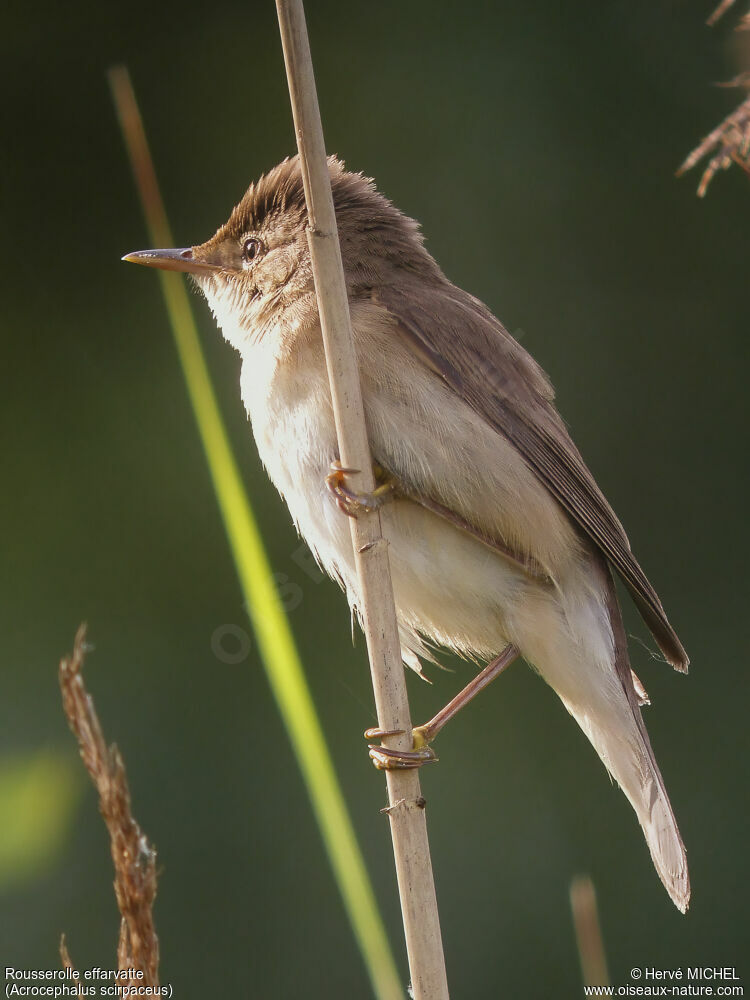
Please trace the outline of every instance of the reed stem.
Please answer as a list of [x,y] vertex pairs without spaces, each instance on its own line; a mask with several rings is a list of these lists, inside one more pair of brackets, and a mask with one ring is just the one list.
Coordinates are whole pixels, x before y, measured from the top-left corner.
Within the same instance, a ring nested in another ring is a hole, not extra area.
[[[355,491],[370,492],[375,486],[356,358],[326,153],[302,0],[276,0],[281,35],[308,212],[308,235],[339,446],[339,455],[344,468],[361,470],[346,480]],[[414,1000],[446,1000],[449,996],[426,824],[425,806],[417,770],[386,771],[389,801],[388,810]],[[383,743],[400,750],[412,750],[412,727],[396,620],[387,544],[382,535],[378,511],[349,519],[359,581],[358,609],[366,636],[379,726],[384,731],[401,730],[402,734],[385,738]]]

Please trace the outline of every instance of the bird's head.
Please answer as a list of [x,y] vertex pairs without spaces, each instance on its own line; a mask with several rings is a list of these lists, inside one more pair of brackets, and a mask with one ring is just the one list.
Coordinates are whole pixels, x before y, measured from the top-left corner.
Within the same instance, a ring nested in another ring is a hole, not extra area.
[[[227,220],[207,242],[188,248],[140,251],[126,255],[123,259],[148,266],[189,273],[205,295],[227,339],[243,353],[275,327],[286,338],[317,323],[317,310],[307,231],[307,212],[299,158],[288,158],[250,186]],[[328,161],[343,261],[350,296],[369,294],[371,289],[395,276],[394,268],[405,267],[428,274],[441,273],[425,249],[417,223],[405,216],[375,189],[372,179],[345,170],[340,160],[332,156]]]

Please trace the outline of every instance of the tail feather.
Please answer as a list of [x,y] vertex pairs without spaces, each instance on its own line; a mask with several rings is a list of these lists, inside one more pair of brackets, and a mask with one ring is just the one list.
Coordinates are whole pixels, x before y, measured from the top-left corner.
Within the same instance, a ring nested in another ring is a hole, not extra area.
[[[618,783],[635,810],[657,871],[674,904],[685,913],[691,896],[685,850],[665,787],[641,715],[640,704],[646,692],[636,690],[629,661],[625,631],[611,573],[604,560],[597,560],[593,567],[595,587],[583,587],[563,598],[567,628],[564,635],[553,628],[538,630],[534,637],[524,628],[526,643],[520,642],[523,652],[558,695],[593,745],[614,780]],[[541,621],[537,607],[535,621]]]
[[676,906],[684,913],[689,906],[690,890],[686,853],[666,789],[643,725],[634,719],[626,740],[612,730],[612,724],[621,725],[623,720],[604,717],[595,707],[581,705],[580,701],[574,705],[566,701],[566,705],[577,720],[599,754],[613,778],[619,785],[635,810],[659,877]]
[[615,777],[636,811],[659,876],[675,904],[683,913],[687,910],[690,898],[690,886],[686,852],[660,770],[658,766],[640,710],[640,697],[633,680],[622,616],[611,572],[606,564],[599,567],[607,593],[607,606],[613,637],[616,670],[629,704],[637,731],[640,737],[640,755],[643,759],[636,770],[641,777],[639,793],[632,794],[616,773]]
[[690,887],[686,853],[663,780],[645,732],[638,733],[642,726],[634,725],[625,744],[612,733],[608,718],[601,726],[599,712],[596,722],[580,703],[573,705],[566,703],[599,754],[613,778],[618,783],[633,807],[640,823],[656,869],[673,902],[684,913],[688,908],[690,897]]

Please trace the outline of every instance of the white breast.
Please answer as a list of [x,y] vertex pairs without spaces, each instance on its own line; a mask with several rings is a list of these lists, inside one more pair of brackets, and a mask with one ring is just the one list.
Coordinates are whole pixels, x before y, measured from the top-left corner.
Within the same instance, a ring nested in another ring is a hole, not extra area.
[[[379,308],[367,302],[354,304],[352,316],[372,453],[397,475],[457,510],[467,509],[499,537],[519,542],[561,582],[575,547],[568,521],[516,452],[416,359],[388,325],[389,320]],[[296,526],[325,570],[344,585],[350,604],[357,606],[357,583],[348,522],[329,495],[324,482],[338,451],[320,328],[301,323],[295,331],[268,328],[259,340],[245,330],[227,328],[233,313],[212,302],[215,313],[224,320],[224,334],[243,354],[241,390],[262,462],[286,502]],[[394,588],[405,659],[415,667],[415,654],[429,656],[420,636],[469,654],[494,656],[507,640],[512,611],[535,585],[515,566],[469,534],[410,500],[395,500],[382,510],[383,533],[389,542]]]
[[352,594],[355,582],[348,521],[331,500],[325,482],[331,463],[339,457],[327,375],[319,330],[313,330],[298,339],[293,349],[280,364],[278,338],[266,337],[244,357],[241,376],[242,398],[251,421],[258,452],[270,478],[285,500],[297,528],[328,573],[341,580]]

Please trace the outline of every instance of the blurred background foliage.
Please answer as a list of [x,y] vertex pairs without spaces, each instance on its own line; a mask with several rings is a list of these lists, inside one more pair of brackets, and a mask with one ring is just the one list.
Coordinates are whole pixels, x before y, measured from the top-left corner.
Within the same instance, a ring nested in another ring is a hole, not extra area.
[[[380,188],[423,224],[429,247],[450,277],[486,301],[550,373],[575,439],[616,509],[694,661],[689,678],[677,677],[634,641],[633,661],[653,700],[646,718],[689,852],[695,897],[686,919],[673,908],[656,877],[632,811],[555,697],[527,668],[517,665],[439,738],[440,765],[423,773],[449,974],[455,996],[578,996],[580,980],[566,889],[573,874],[589,870],[596,883],[613,982],[624,983],[632,966],[738,965],[745,953],[749,819],[745,630],[747,542],[746,487],[747,180],[737,169],[717,178],[703,203],[694,196],[697,176],[675,181],[674,170],[699,138],[736,104],[736,94],[707,87],[738,72],[730,22],[706,30],[711,4],[623,2],[560,4],[336,3],[320,0],[308,12],[328,147],[377,180]],[[158,848],[162,870],[156,919],[162,945],[162,978],[185,998],[213,994],[269,997],[367,995],[368,987],[254,645],[241,638],[249,628],[154,276],[122,265],[118,257],[147,243],[105,78],[109,65],[126,61],[138,92],[176,238],[185,245],[210,236],[252,179],[294,149],[293,132],[272,2],[157,5],[8,5],[1,42],[7,124],[1,160],[4,237],[2,687],[0,714],[0,933],[6,965],[55,968],[61,931],[78,966],[112,965],[117,928],[107,839],[59,705],[55,666],[84,618],[96,647],[86,671],[106,733],[124,751],[137,818]],[[312,575],[287,514],[259,466],[238,393],[238,361],[196,297],[205,350],[398,955],[404,957],[381,779],[370,766],[360,732],[374,720],[363,641],[352,649],[346,604],[334,585]],[[415,719],[425,720],[469,678],[471,667],[446,660],[455,673],[432,672],[432,687],[409,678]],[[628,628],[649,643],[635,615],[628,614]]]

